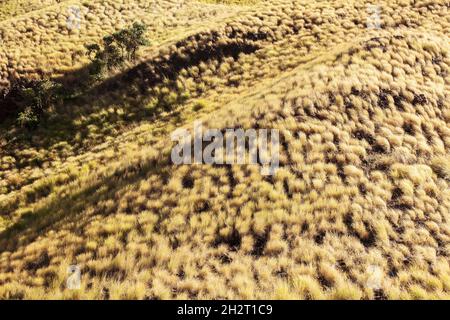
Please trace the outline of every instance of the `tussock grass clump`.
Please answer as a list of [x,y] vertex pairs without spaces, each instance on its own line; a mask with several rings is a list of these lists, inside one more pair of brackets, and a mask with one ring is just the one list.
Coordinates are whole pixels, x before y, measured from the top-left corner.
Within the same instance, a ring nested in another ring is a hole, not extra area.
[[[206,6],[195,1],[185,1],[180,5],[179,0],[168,0],[147,2],[143,1],[126,0],[118,3],[114,0],[75,1],[37,0],[1,3],[0,9],[12,4],[16,13],[1,19],[0,28],[0,38],[2,42],[2,49],[0,53],[0,91],[10,85],[11,78],[40,78],[44,75],[57,77],[69,74],[88,64],[89,60],[84,55],[84,44],[93,42],[98,43],[102,38],[138,21],[148,26],[148,31],[152,39],[161,42],[166,41],[168,36],[177,36],[181,35],[194,26],[201,26],[209,19],[222,18],[230,15],[241,9],[239,7],[227,9],[216,10],[215,5]],[[40,4],[27,6],[25,2],[35,2]],[[38,8],[43,10],[32,11]],[[140,56],[146,56],[145,52]],[[27,14],[21,15],[29,10]]]

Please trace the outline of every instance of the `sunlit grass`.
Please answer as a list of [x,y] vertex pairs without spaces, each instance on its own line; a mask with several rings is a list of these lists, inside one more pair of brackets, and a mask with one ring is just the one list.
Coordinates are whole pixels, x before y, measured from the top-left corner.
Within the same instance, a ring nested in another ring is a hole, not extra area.
[[[433,10],[403,1],[383,2],[385,7],[397,15],[383,14],[384,28],[367,32],[360,8],[364,1],[272,1],[261,7],[205,6],[195,0],[177,14],[186,18],[189,31],[178,33],[181,23],[163,27],[148,20],[151,29],[163,39],[145,50],[137,67],[141,74],[125,69],[125,80],[118,78],[54,108],[36,132],[19,129],[11,121],[1,124],[0,138],[0,298],[139,299],[385,299],[450,298],[449,232],[450,202],[449,184],[450,112],[448,82],[450,55],[446,7],[436,2]],[[258,166],[175,166],[170,163],[171,131],[182,126],[191,130],[194,120],[201,120],[208,128],[279,128],[282,141],[279,172],[270,178],[262,176]],[[82,272],[81,290],[65,290],[66,267],[78,263]],[[91,37],[79,36],[69,53],[89,37],[89,44],[107,30],[97,29]],[[53,65],[63,65],[68,57],[55,55]],[[106,0],[103,4],[114,12],[122,6]],[[24,64],[49,58],[38,56],[23,58]],[[138,18],[137,10],[125,13],[129,21]],[[101,12],[103,7],[93,0],[91,10]],[[23,44],[31,53],[34,42]],[[164,77],[159,78],[158,67],[164,69]],[[93,16],[93,26],[103,20]],[[53,39],[73,39],[52,34]],[[53,46],[49,51],[58,53],[60,49]],[[10,37],[11,48],[18,44]]]

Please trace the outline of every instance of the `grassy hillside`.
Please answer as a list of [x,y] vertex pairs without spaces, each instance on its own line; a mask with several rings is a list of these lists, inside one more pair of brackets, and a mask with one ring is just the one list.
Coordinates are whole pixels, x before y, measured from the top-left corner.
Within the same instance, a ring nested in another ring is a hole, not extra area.
[[0,3],[0,22],[10,18],[25,14],[29,12],[35,11],[41,9],[63,2],[63,0],[2,0]]
[[[12,118],[4,119],[0,124],[0,298],[177,299],[263,298],[268,299],[383,299],[450,298],[450,38],[449,7],[447,1],[380,1],[381,29],[367,29],[367,1],[293,1],[281,0],[239,1],[144,1],[106,1],[39,2],[38,11],[8,10],[9,1],[0,2],[0,86],[8,87],[11,76],[37,78],[48,75],[72,84],[88,62],[82,50],[85,43],[97,42],[105,35],[138,20],[148,25],[151,45],[140,52],[139,61],[70,101],[55,106],[37,130],[31,131],[17,127]],[[170,132],[183,126],[191,131],[193,120],[201,120],[208,128],[273,128],[281,130],[280,170],[273,176],[262,176],[257,165],[172,165]],[[82,274],[82,289],[73,291],[65,288],[68,265],[79,264]],[[77,4],[85,14],[79,30],[67,30],[67,8]],[[375,273],[380,286],[369,286]]]

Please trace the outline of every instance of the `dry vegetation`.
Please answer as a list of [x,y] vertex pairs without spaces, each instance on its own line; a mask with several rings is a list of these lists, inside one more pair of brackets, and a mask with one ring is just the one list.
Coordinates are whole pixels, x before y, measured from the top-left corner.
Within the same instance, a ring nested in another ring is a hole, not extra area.
[[9,18],[15,17],[21,15],[34,11],[48,7],[52,5],[59,4],[65,0],[0,0],[0,22]]
[[[231,8],[226,10],[220,5],[207,5],[193,1],[175,0],[156,0],[152,1],[144,0],[133,1],[125,0],[120,1],[112,0],[96,0],[92,1],[64,1],[59,4],[12,18],[0,22],[0,41],[1,45],[0,58],[0,87],[7,86],[10,78],[25,76],[30,78],[46,75],[58,76],[76,70],[87,61],[83,49],[84,44],[98,41],[104,36],[124,27],[136,21],[141,21],[149,26],[150,36],[156,41],[162,41],[168,36],[167,31],[174,35],[181,36],[195,26],[203,25],[209,21],[213,24],[214,20],[235,13],[236,9]],[[81,21],[79,29],[70,27],[70,18],[79,14]]]
[[[71,1],[0,21],[2,83],[7,86],[8,77],[59,75],[86,65],[79,48],[124,25],[140,19],[149,26],[149,37],[157,42],[141,53],[141,62],[70,103],[57,106],[45,123],[32,134],[5,121],[0,126],[0,298],[172,299],[177,298],[389,299],[450,298],[450,20],[448,1],[381,1],[381,30],[366,29],[366,1],[309,1],[263,0],[242,5],[227,5],[233,1],[183,1],[158,1],[158,8],[165,5],[173,15],[163,21],[141,1],[115,1],[90,1],[82,28],[74,34],[65,29],[64,13]],[[258,166],[173,166],[170,161],[170,132],[177,127],[191,128],[193,119],[202,119],[209,128],[276,128],[281,130],[281,168],[274,177],[262,177]],[[67,265],[78,264],[82,269],[82,290],[65,289]],[[381,272],[380,288],[368,286],[373,268]]]

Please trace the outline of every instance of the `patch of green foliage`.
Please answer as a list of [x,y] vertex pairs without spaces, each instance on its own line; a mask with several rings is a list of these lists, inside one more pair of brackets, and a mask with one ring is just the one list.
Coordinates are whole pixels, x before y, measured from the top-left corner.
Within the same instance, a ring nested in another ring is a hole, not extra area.
[[120,30],[110,35],[104,37],[102,46],[95,44],[89,44],[85,46],[87,51],[86,54],[92,61],[89,72],[92,80],[96,81],[102,78],[106,71],[110,71],[122,68],[126,62],[134,62],[136,59],[138,49],[142,46],[148,45],[149,42],[145,35],[147,29],[145,25],[135,22],[131,27]]
[[19,112],[17,118],[17,123],[22,127],[29,129],[33,129],[37,127],[48,109],[58,101],[61,96],[62,86],[54,81],[46,79],[47,80],[41,80],[21,81],[14,84],[8,94],[8,97],[11,102]]
[[[21,127],[31,130],[37,128],[45,115],[46,111],[53,106],[60,100],[68,100],[77,96],[77,89],[72,87],[65,87],[58,83],[51,80],[33,80],[21,79],[13,82],[10,88],[5,92],[0,92],[0,116],[12,114],[16,116],[16,123]],[[88,81],[79,81],[84,84],[82,88],[77,88],[83,91],[96,82],[102,79],[107,72],[122,68],[124,67],[126,62],[134,62],[137,57],[137,52],[141,46],[149,45],[149,42],[145,36],[146,30],[146,26],[136,21],[131,27],[120,30],[110,35],[104,37],[102,45],[96,44],[92,44],[86,45],[87,55],[91,60],[89,67],[89,77]]]

